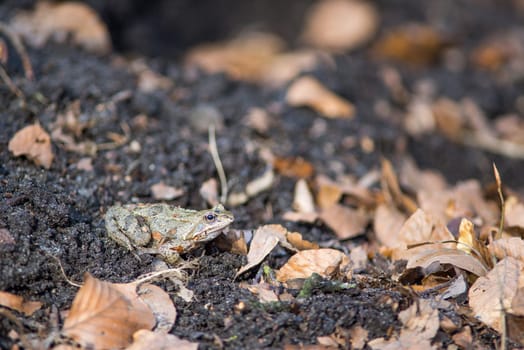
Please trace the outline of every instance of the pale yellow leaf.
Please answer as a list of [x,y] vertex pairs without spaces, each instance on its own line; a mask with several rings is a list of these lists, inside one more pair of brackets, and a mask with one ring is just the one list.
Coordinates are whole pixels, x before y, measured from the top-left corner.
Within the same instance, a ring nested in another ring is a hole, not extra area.
[[479,276],[483,276],[487,273],[487,269],[480,260],[461,250],[445,248],[434,249],[433,247],[424,249],[417,254],[410,257],[407,264],[406,268],[413,268],[419,266],[424,268],[428,268],[432,264],[436,262],[443,264],[450,264]]

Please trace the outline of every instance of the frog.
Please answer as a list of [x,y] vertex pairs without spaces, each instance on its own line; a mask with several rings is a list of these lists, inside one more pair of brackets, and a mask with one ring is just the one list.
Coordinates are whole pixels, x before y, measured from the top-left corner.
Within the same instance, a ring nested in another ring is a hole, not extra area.
[[228,226],[235,220],[232,213],[219,204],[208,210],[195,210],[178,207],[162,203],[152,203],[150,204],[134,204],[116,205],[109,207],[105,215],[105,224],[108,236],[113,240],[139,257],[139,254],[151,254],[156,255],[169,264],[174,265],[181,260],[180,255],[189,252],[204,243],[214,239]]

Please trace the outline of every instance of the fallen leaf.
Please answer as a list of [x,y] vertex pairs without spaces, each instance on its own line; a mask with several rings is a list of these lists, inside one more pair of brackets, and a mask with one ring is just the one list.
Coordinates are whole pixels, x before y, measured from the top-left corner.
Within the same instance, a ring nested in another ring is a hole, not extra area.
[[424,299],[417,299],[410,307],[405,310],[400,312],[397,318],[402,322],[403,326],[401,333],[405,337],[409,334],[414,336],[419,339],[424,340],[432,340],[439,328],[439,312],[436,306],[434,305],[432,300]]
[[305,42],[316,47],[337,52],[350,50],[367,42],[372,38],[376,31],[378,26],[378,14],[374,6],[368,2],[360,1],[330,0],[317,1],[308,12],[305,26],[302,37]]
[[382,204],[375,209],[373,222],[373,226],[375,234],[379,242],[383,245],[391,248],[399,246],[398,237],[398,233],[407,219],[405,215],[392,205]]
[[425,269],[430,268],[435,269],[433,263],[446,264],[450,264],[457,267],[474,274],[477,276],[484,276],[488,271],[487,267],[478,259],[467,253],[461,250],[448,248],[428,249],[427,248],[419,253],[410,257],[407,264],[406,268],[411,269],[417,267],[421,267]]
[[76,164],[76,168],[79,170],[81,170],[89,172],[93,171],[93,169],[92,158],[88,157],[83,157],[85,158],[81,158]]
[[15,239],[9,231],[8,229],[4,228],[0,228],[0,246],[3,245],[14,244],[16,243]]
[[23,297],[7,292],[0,291],[0,305],[23,313],[27,316],[31,316],[34,312],[40,309],[43,303],[36,301],[26,301]]
[[100,19],[95,11],[88,6],[82,3],[73,1],[68,1],[60,3],[53,3],[42,1],[36,4],[35,8],[31,11],[21,11],[11,20],[10,28],[19,34],[31,45],[40,48],[51,38],[63,42],[67,37],[71,36],[74,43],[78,44],[86,50],[98,53],[105,53],[109,52],[111,48],[110,37],[107,27]]
[[294,158],[282,158],[276,157],[273,162],[273,165],[276,171],[282,175],[290,177],[303,178],[308,178],[313,175],[314,171],[313,165],[309,162],[300,157]]
[[155,285],[147,283],[148,284],[142,284],[137,287],[137,292],[141,300],[145,302],[154,315],[156,320],[155,332],[160,333],[168,333],[172,328],[176,320],[177,312],[175,307],[169,295],[161,288]]
[[369,219],[367,214],[361,210],[357,210],[337,204],[335,204],[330,207],[321,210],[319,218],[329,227],[333,230],[339,239],[348,239],[364,233],[366,227],[369,222]]
[[258,297],[259,301],[263,303],[272,302],[278,302],[279,300],[277,294],[273,291],[268,283],[262,282],[257,284],[252,285],[243,283],[240,284],[240,287],[247,289]]
[[387,340],[380,338],[374,339],[368,342],[368,346],[375,350],[412,350],[414,349],[427,350],[438,348],[430,343],[438,330],[439,324],[439,313],[437,309],[432,306],[432,300],[419,299],[407,309],[399,313],[399,318],[404,325],[398,337],[394,336]]
[[218,204],[219,203],[218,192],[218,182],[215,178],[211,178],[207,180],[201,185],[199,192],[201,196],[209,205],[214,206]]
[[197,350],[199,344],[178,338],[177,336],[170,334],[158,333],[147,330],[139,330],[133,334],[133,341],[132,345],[128,346],[126,350],[160,349],[163,350]]
[[235,254],[247,255],[248,251],[244,232],[243,230],[227,229],[213,241],[216,246],[220,249],[224,251],[228,251]]
[[54,156],[51,145],[51,140],[49,134],[42,128],[38,122],[36,123],[25,127],[17,132],[8,143],[8,148],[15,156],[19,156],[23,155],[34,162],[36,165],[40,165],[47,169],[50,169]]
[[399,209],[403,210],[409,214],[413,214],[418,208],[418,204],[402,192],[398,179],[392,164],[389,160],[383,158],[381,162],[381,173],[382,191],[385,197],[389,201],[393,201]]
[[349,334],[350,334],[351,345],[351,349],[359,350],[364,348],[368,339],[368,331],[362,327],[358,325],[351,327]]
[[278,281],[285,282],[289,280],[301,278],[302,279],[310,277],[313,273],[317,273],[323,277],[331,277],[338,273],[344,274],[350,263],[349,257],[336,249],[324,249],[303,250],[297,253],[290,258],[287,263],[282,266],[276,273]]
[[307,107],[311,108],[320,114],[328,118],[352,118],[355,113],[355,108],[352,103],[330,91],[317,80],[310,76],[304,76],[294,81],[288,89],[286,96],[286,101],[290,106],[297,107]]
[[303,213],[315,213],[315,206],[312,194],[305,179],[301,178],[303,179],[299,179],[295,185],[294,193],[294,197],[292,207],[296,212]]
[[264,258],[270,253],[279,242],[282,242],[290,247],[285,238],[287,231],[283,226],[274,224],[272,225],[265,225],[260,227],[255,231],[249,250],[247,257],[247,264],[241,267],[239,271],[236,274],[237,277],[246,271],[261,263]]
[[273,57],[264,68],[260,79],[262,83],[274,87],[278,87],[283,85],[297,76],[302,72],[311,71],[321,62],[325,61],[330,62],[331,58],[326,53],[302,49],[304,50],[293,51],[279,54]]
[[471,347],[473,340],[471,332],[471,328],[469,326],[465,326],[461,331],[457,333],[452,336],[453,342],[461,348],[463,349],[467,349],[471,348]]
[[251,107],[248,111],[246,115],[244,116],[243,121],[246,125],[261,134],[265,134],[269,130],[272,123],[271,119],[272,119],[270,115],[265,109],[256,107]]
[[426,25],[413,23],[388,30],[383,37],[380,38],[373,48],[376,55],[382,58],[390,59],[416,65],[426,65],[434,63],[438,58],[445,46],[445,42],[441,35],[432,27]]
[[160,183],[155,184],[150,187],[154,199],[165,200],[171,200],[179,197],[185,194],[185,190],[166,185],[164,182],[158,182]]
[[[333,205],[339,202],[343,194],[342,190],[339,186],[329,183],[319,184],[319,189],[316,198],[317,203],[320,208],[328,208]],[[317,181],[318,184],[318,178]]]
[[498,264],[486,275],[477,279],[471,287],[468,294],[469,298],[469,304],[474,313],[475,317],[479,318],[482,322],[502,333],[501,317],[504,310],[510,310],[511,303],[519,287],[519,275],[523,275],[523,264],[510,256],[496,263]]
[[302,235],[300,233],[296,232],[287,232],[286,234],[286,238],[289,243],[295,248],[298,250],[318,249],[319,245],[316,243],[303,239]]
[[263,78],[264,73],[267,66],[276,55],[284,49],[284,42],[278,37],[272,34],[266,33],[245,33],[229,41],[213,44],[204,44],[191,49],[186,58],[186,63],[191,66],[196,66],[210,73],[226,72],[231,77],[235,79],[254,81],[258,81]]
[[505,216],[505,224],[508,226],[518,226],[524,228],[524,204],[517,199],[517,198],[513,196],[506,199],[505,202],[504,214]]
[[319,216],[318,213],[314,212],[300,212],[288,211],[283,214],[282,218],[289,221],[296,222],[300,222],[313,223],[317,220]]
[[[76,295],[69,313],[65,320],[61,335],[72,339],[85,347],[101,348],[122,348],[132,343],[132,334],[141,329],[152,329],[155,324],[155,317],[149,308],[137,298],[129,299],[128,295],[135,292],[136,286],[119,286],[106,282],[98,280],[86,273],[85,282]],[[127,296],[123,294],[122,289],[128,290]]]
[[270,189],[273,184],[274,180],[274,173],[272,167],[267,167],[262,175],[246,184],[245,192],[249,198],[252,198],[264,191]]
[[501,260],[507,257],[511,257],[516,259],[524,263],[524,241],[519,237],[511,237],[507,238],[502,238],[494,241],[488,246],[489,252],[495,256],[496,258]]

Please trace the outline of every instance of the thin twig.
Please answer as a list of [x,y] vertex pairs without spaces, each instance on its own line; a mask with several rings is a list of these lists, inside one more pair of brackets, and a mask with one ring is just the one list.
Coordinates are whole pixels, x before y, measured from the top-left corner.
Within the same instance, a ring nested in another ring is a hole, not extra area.
[[[501,311],[501,326],[502,330],[501,339],[501,350],[506,350],[507,335],[506,312],[503,299],[504,297],[504,282],[498,273],[499,286],[499,290],[500,296],[499,300]],[[501,210],[499,228],[495,240],[500,239],[504,228],[505,202],[502,191],[502,185],[501,178],[495,163],[493,163],[494,174],[497,186],[497,190],[501,204]],[[493,262],[493,266],[497,265],[496,264],[496,260],[493,253],[491,257]],[[504,273],[504,277],[507,275]]]
[[68,278],[63,268],[63,266],[60,260],[55,256],[50,254],[46,254],[55,260],[58,264],[62,274],[65,280],[70,284],[74,286],[79,288],[82,287],[82,284],[73,281]]
[[0,21],[0,32],[7,36],[20,56],[26,79],[30,80],[34,80],[34,73],[29,56],[22,41],[18,35],[10,30],[9,27]]
[[20,98],[24,98],[24,96],[22,92],[16,85],[9,76],[6,70],[1,66],[0,67],[0,77],[5,84],[13,94],[14,94]]
[[228,192],[227,180],[226,176],[218,151],[215,134],[215,129],[214,125],[210,125],[208,130],[209,140],[209,149],[214,163],[218,173],[221,185],[221,193],[220,202],[223,203],[226,201]]

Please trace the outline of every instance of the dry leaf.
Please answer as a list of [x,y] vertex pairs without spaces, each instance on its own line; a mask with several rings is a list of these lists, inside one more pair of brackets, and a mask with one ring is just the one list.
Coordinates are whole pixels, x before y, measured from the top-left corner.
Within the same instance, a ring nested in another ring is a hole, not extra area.
[[407,309],[400,312],[398,318],[403,322],[403,327],[398,337],[391,337],[388,341],[383,338],[378,338],[368,342],[368,344],[372,349],[395,350],[411,350],[418,349],[422,350],[431,349],[436,349],[436,346],[432,346],[431,342],[439,328],[439,313],[437,308],[433,304],[433,300],[419,299]]
[[376,44],[374,48],[375,53],[380,57],[396,60],[407,63],[418,65],[426,65],[434,63],[438,58],[442,50],[445,46],[445,42],[439,33],[429,26],[420,24],[410,24],[388,30],[386,33]]
[[290,212],[285,212],[282,217],[285,220],[295,222],[300,222],[313,223],[318,219],[319,215],[318,213],[314,212],[300,212],[288,211]]
[[213,206],[217,205],[219,203],[218,196],[218,180],[213,177],[204,182],[200,188],[199,192],[201,197],[210,205]]
[[197,66],[209,73],[226,72],[231,78],[252,81],[257,81],[263,78],[264,72],[267,66],[271,61],[284,47],[283,41],[277,36],[267,33],[245,33],[236,38],[227,42],[212,44],[206,44],[193,48],[186,57],[186,62],[190,65]]
[[355,325],[357,326],[353,326],[350,330],[351,348],[352,349],[358,350],[364,348],[368,339],[368,334],[369,332],[365,329],[358,325]]
[[154,199],[163,200],[171,200],[179,197],[185,194],[185,190],[166,185],[164,182],[160,182],[156,184],[155,184],[150,187]]
[[424,248],[425,250],[409,258],[406,268],[409,269],[414,268],[419,266],[425,269],[430,268],[434,269],[434,263],[445,264],[450,264],[479,276],[484,276],[489,270],[484,266],[480,260],[461,250],[445,248],[433,249]]
[[292,205],[292,208],[296,211],[300,213],[315,213],[315,206],[312,194],[305,179],[299,179],[295,186],[294,193],[294,197]]
[[227,229],[213,241],[216,246],[220,249],[224,251],[228,251],[235,254],[247,255],[248,251],[245,236],[244,230]]
[[142,350],[147,349],[170,350],[198,350],[198,343],[189,342],[189,341],[181,339],[174,335],[170,334],[158,333],[147,330],[139,330],[133,334],[133,344],[125,349],[128,350]]
[[512,196],[505,200],[505,208],[504,212],[505,218],[505,222],[507,226],[518,226],[524,228],[524,204],[519,201],[516,197]]
[[331,0],[318,1],[310,10],[306,19],[306,23],[302,37],[305,42],[318,48],[335,51],[344,51],[352,49],[367,42],[372,38],[376,31],[378,26],[378,14],[375,8],[369,3],[361,1]]
[[337,250],[333,249],[315,249],[301,251],[292,256],[282,268],[276,272],[277,280],[281,282],[285,282],[292,279],[302,278],[302,279],[310,277],[314,272],[324,277],[331,277],[335,274],[342,272],[344,274],[350,262],[349,257]]
[[156,320],[155,332],[160,333],[168,333],[172,328],[176,320],[177,312],[175,307],[169,295],[161,288],[155,285],[149,283],[138,286],[137,291],[140,299],[145,302],[154,315]]
[[252,293],[258,296],[259,301],[263,303],[270,302],[278,302],[279,300],[277,294],[273,291],[268,283],[261,282],[257,284],[252,285],[244,283],[240,283],[240,287],[247,289]]
[[43,303],[36,301],[26,301],[23,297],[7,292],[0,291],[0,305],[23,313],[27,316],[31,316],[34,312],[40,309]]
[[503,259],[507,257],[511,257],[516,259],[524,263],[524,240],[518,237],[511,237],[509,238],[502,238],[495,241],[491,243],[488,247],[490,253],[494,255],[498,259]]
[[53,38],[58,41],[64,41],[68,36],[72,36],[73,42],[81,46],[87,50],[99,53],[106,53],[110,51],[111,47],[109,32],[105,24],[101,21],[96,12],[86,5],[79,2],[72,1],[59,3],[51,3],[42,1],[37,3],[35,9],[29,12],[24,11],[17,14],[11,22],[10,28],[24,37],[28,43],[38,48],[42,47],[49,38]]
[[[70,311],[64,323],[62,334],[74,340],[85,347],[91,347],[103,349],[108,348],[123,348],[131,343],[133,333],[141,329],[152,329],[155,324],[154,315],[148,307],[136,297],[135,290],[136,286],[130,286],[116,285],[95,279],[86,273],[85,282],[78,292],[74,300]],[[133,300],[128,297],[134,292]],[[129,293],[123,294],[124,289]]]
[[282,225],[265,225],[258,228],[255,232],[249,250],[247,257],[247,264],[242,267],[236,274],[236,277],[253,267],[261,263],[264,258],[268,255],[279,242],[283,242],[287,243],[285,236],[287,231]]
[[264,68],[260,78],[262,82],[270,86],[277,87],[281,86],[297,76],[302,72],[313,70],[319,63],[319,61],[330,61],[330,57],[327,57],[325,53],[308,50],[300,50],[279,54],[273,57]]
[[333,230],[339,239],[348,239],[364,233],[367,225],[370,222],[367,214],[361,210],[357,210],[337,204],[335,204],[328,208],[322,209],[319,218],[329,227]]
[[243,122],[249,127],[253,129],[262,134],[265,134],[270,128],[271,124],[271,117],[269,113],[265,109],[256,107],[251,107],[248,111],[246,115],[243,119]]
[[511,257],[508,257],[498,262],[496,266],[485,276],[479,277],[471,287],[469,291],[469,304],[477,318],[487,325],[501,332],[501,316],[504,310],[510,310],[512,301],[519,287],[519,276],[524,273],[523,269],[524,265],[519,261]]
[[459,347],[463,349],[467,349],[471,348],[471,347],[473,340],[471,332],[471,328],[469,326],[465,326],[461,331],[453,335],[452,338],[455,344],[459,346]]
[[304,76],[294,81],[288,89],[286,96],[286,102],[293,107],[307,107],[311,108],[320,114],[328,118],[352,118],[355,113],[355,108],[352,103],[337,95],[330,91],[317,80],[310,76]]
[[0,246],[3,245],[14,244],[16,243],[15,239],[12,235],[8,229],[4,228],[0,228]]
[[295,248],[298,250],[318,249],[320,246],[316,243],[311,242],[304,239],[303,238],[301,234],[297,232],[287,232],[286,234],[286,238],[289,243]]
[[398,235],[406,220],[406,216],[392,205],[380,204],[375,211],[373,222],[373,227],[377,238],[381,244],[391,248],[395,247],[399,245],[398,239]]
[[402,192],[397,176],[390,161],[384,158],[383,158],[381,162],[381,168],[382,190],[386,198],[393,201],[399,209],[405,210],[408,214],[412,214],[418,209],[418,205],[409,197]]
[[51,140],[49,134],[42,128],[38,122],[34,124],[23,128],[16,133],[9,142],[8,148],[15,156],[19,156],[23,155],[34,162],[37,165],[42,165],[44,168],[49,169],[52,163],[54,156],[51,145]]
[[314,169],[313,165],[309,162],[300,157],[294,158],[282,158],[276,157],[273,161],[273,165],[277,172],[284,176],[302,178],[308,178],[313,175]]
[[246,184],[245,192],[250,199],[262,192],[266,190],[270,189],[273,184],[274,180],[274,173],[272,167],[267,167],[265,171],[262,175]]
[[[323,209],[331,206],[338,203],[343,194],[341,187],[334,184],[328,183],[319,184],[319,188],[316,199],[319,207]],[[317,183],[319,183],[318,178],[317,179]]]

